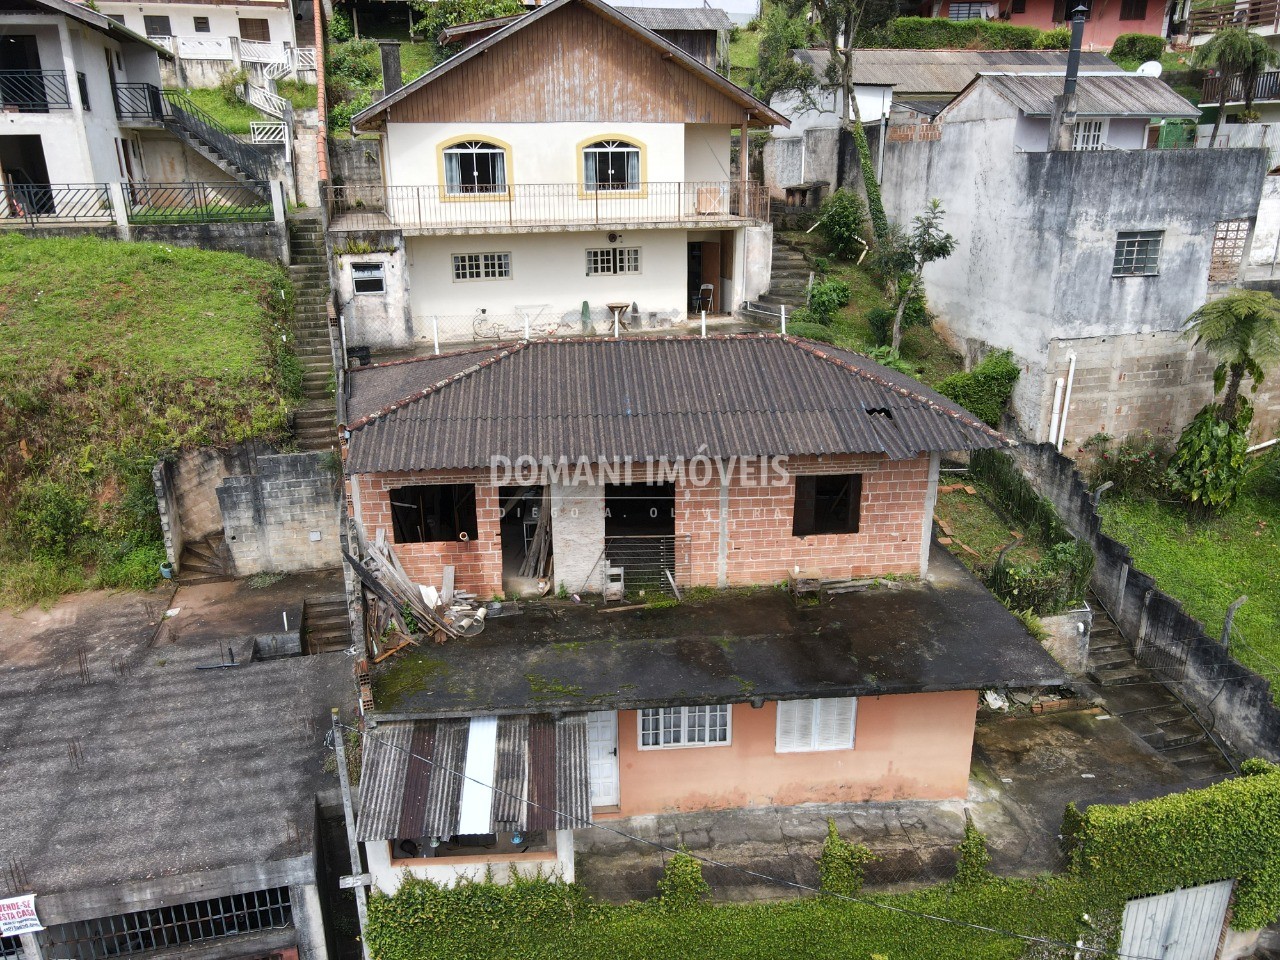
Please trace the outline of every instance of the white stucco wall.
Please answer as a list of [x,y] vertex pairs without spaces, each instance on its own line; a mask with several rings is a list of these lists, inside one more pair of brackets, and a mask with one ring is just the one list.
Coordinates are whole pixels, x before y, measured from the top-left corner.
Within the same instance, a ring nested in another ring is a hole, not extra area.
[[[636,303],[644,319],[651,312],[659,314],[658,321],[682,319],[687,309],[688,231],[631,229],[619,234],[612,244],[606,232],[526,233],[407,238],[410,305],[417,337],[431,338],[431,316],[442,318],[439,323],[470,328],[471,319],[481,307],[494,317],[515,316],[518,306],[541,305],[544,321],[557,316],[576,325],[584,299],[589,303],[598,326],[610,316],[604,305],[611,302]],[[508,252],[511,256],[511,277],[503,279],[454,281],[451,256],[458,253]],[[616,276],[586,276],[586,249],[613,247],[640,247],[641,273]]]
[[[651,183],[679,182],[695,178],[685,177],[685,128],[684,124],[567,122],[554,124],[510,123],[459,124],[455,123],[388,123],[385,139],[386,175],[389,186],[444,184],[444,173],[437,148],[459,138],[496,142],[507,147],[506,176],[508,184],[576,184],[582,180],[581,145],[603,139],[625,139],[642,146],[641,179]],[[729,127],[719,127],[726,141],[724,150],[727,157]],[[727,174],[714,179],[729,180]]]
[[[346,327],[347,343],[351,346],[405,346],[413,342],[414,334],[409,307],[409,288],[403,247],[389,251],[355,254],[343,254],[341,241],[335,245],[338,300]],[[384,266],[384,293],[355,293],[352,272],[353,263],[379,263]]]
[[[261,6],[245,7],[207,3],[168,3],[161,5],[147,4],[142,11],[137,3],[127,3],[105,0],[97,5],[102,14],[112,16],[123,15],[127,27],[145,36],[144,15],[169,16],[172,35],[182,37],[239,37],[239,17],[269,20],[270,42],[295,42],[293,14],[287,6],[274,8]],[[196,33],[193,19],[198,16],[209,18],[210,28],[209,33]]]
[[718,182],[731,181],[733,177],[730,172],[730,127],[717,125],[689,124],[684,129],[684,180],[689,182],[706,181]]
[[[789,128],[778,126],[771,128],[774,137],[799,136],[810,128],[832,128],[840,126],[842,97],[838,90],[823,87],[814,91],[807,100],[795,94],[775,95],[770,102],[771,106],[792,121]],[[863,123],[878,122],[892,110],[892,87],[855,84],[855,95]]]
[[1265,181],[1261,200],[1258,209],[1254,234],[1250,250],[1249,263],[1253,266],[1268,266],[1280,260],[1280,176],[1268,175]]
[[465,862],[443,858],[438,861],[404,868],[392,867],[389,844],[385,842],[368,842],[364,844],[368,866],[375,887],[387,894],[394,894],[406,873],[447,886],[457,883],[460,879],[483,880],[487,870],[491,870],[494,883],[508,883],[514,871],[523,877],[534,877],[540,870],[543,877],[553,877],[571,883],[574,879],[573,842],[573,830],[555,831],[555,853],[542,859],[504,860],[485,861],[478,858],[465,858]]

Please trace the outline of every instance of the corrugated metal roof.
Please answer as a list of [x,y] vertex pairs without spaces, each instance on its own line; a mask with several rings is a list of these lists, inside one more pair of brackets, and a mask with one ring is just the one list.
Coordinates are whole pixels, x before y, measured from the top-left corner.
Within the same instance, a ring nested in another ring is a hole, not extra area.
[[[593,462],[671,458],[881,453],[902,460],[923,452],[988,448],[1002,445],[1004,438],[954,403],[908,377],[851,352],[796,338],[762,334],[697,338],[558,340],[516,344],[485,355],[467,354],[468,369],[440,381],[437,361],[353,370],[356,394],[368,398],[403,391],[402,398],[352,422],[346,467],[350,473],[486,467],[500,457]],[[388,376],[391,388],[375,381]]]
[[639,7],[617,6],[617,10],[648,29],[655,31],[683,30],[688,31],[729,31],[732,27],[732,22],[724,10],[711,7],[693,8]]
[[[893,86],[895,95],[958,93],[980,72],[1065,71],[1068,53],[1064,51],[973,51],[861,49],[854,51],[854,83]],[[798,62],[808,64],[821,79],[829,61],[829,53],[821,50],[797,50],[792,52]],[[1119,70],[1103,53],[1083,52],[1081,56],[1081,70]]]
[[[1161,117],[1199,118],[1201,112],[1161,79],[1130,74],[1099,76],[1079,76],[1077,84],[1077,112],[1079,116],[1152,118]],[[983,74],[978,81],[993,88],[1025,113],[1032,116],[1052,116],[1054,99],[1063,92],[1064,77],[1059,75],[1035,75]]]
[[[378,724],[365,734],[357,835],[361,841],[457,835],[470,719],[392,721]],[[574,828],[590,821],[591,813],[585,713],[554,718],[544,715],[499,717],[496,756],[490,784],[494,787],[488,832]]]

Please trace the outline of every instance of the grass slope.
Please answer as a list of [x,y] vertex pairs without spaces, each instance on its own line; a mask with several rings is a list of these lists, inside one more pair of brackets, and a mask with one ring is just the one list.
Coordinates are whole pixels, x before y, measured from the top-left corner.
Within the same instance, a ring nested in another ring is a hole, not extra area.
[[[1188,613],[1202,621],[1211,637],[1220,634],[1228,605],[1244,594],[1250,599],[1238,610],[1234,622],[1247,645],[1234,645],[1233,651],[1243,663],[1280,682],[1280,592],[1276,588],[1276,575],[1280,567],[1280,497],[1257,489],[1241,498],[1231,510],[1208,519],[1192,518],[1181,504],[1148,499],[1103,497],[1100,507],[1106,533],[1129,547],[1136,567],[1155,577],[1160,588],[1181,602]],[[1280,698],[1280,684],[1273,684],[1273,693]]]
[[299,393],[302,371],[287,342],[293,291],[282,269],[245,256],[87,238],[53,239],[0,235],[0,604],[26,605],[87,585],[144,586],[153,580],[162,555],[150,481],[150,468],[157,456],[186,447],[284,434],[289,399]]

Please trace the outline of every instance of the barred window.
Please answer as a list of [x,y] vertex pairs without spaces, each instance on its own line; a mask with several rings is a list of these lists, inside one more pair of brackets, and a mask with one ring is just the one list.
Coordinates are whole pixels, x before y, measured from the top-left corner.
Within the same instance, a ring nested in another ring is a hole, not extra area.
[[1074,127],[1072,150],[1078,150],[1093,151],[1102,150],[1104,146],[1104,122],[1100,120],[1079,120]]
[[728,705],[656,708],[639,710],[640,742],[641,749],[652,749],[676,747],[692,747],[730,743],[730,710]]
[[264,930],[284,928],[293,925],[288,887],[279,887],[194,902],[174,904],[147,910],[51,926],[46,935],[50,955],[73,960],[102,960],[127,954],[164,949]]
[[20,960],[23,956],[22,942],[19,936],[0,936],[0,960]]
[[640,247],[632,248],[613,248],[591,249],[586,250],[587,276],[633,274],[640,274]]
[[1164,230],[1153,231],[1118,231],[1113,262],[1113,277],[1158,275],[1158,266]]
[[453,280],[458,281],[494,279],[505,279],[511,276],[510,253],[503,252],[452,255]]

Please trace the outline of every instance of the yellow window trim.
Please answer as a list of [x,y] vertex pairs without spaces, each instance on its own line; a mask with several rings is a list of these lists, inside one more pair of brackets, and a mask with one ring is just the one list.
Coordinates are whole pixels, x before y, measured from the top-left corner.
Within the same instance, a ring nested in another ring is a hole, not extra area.
[[[644,199],[648,197],[647,160],[648,146],[630,134],[612,133],[599,133],[577,143],[575,154],[579,199],[594,199],[597,195],[613,198],[625,199],[629,198]],[[606,140],[615,140],[624,142],[631,146],[638,148],[640,154],[639,167],[639,180],[641,187],[637,190],[588,190],[585,183],[585,149],[595,143]]]
[[[451,138],[437,144],[437,168],[441,202],[508,202],[513,198],[512,188],[515,181],[513,174],[513,149],[510,144],[486,134],[470,134]],[[479,141],[493,144],[504,151],[504,167],[506,179],[506,186],[505,190],[488,193],[466,193],[452,194],[448,191],[444,154],[448,148],[471,141]]]

